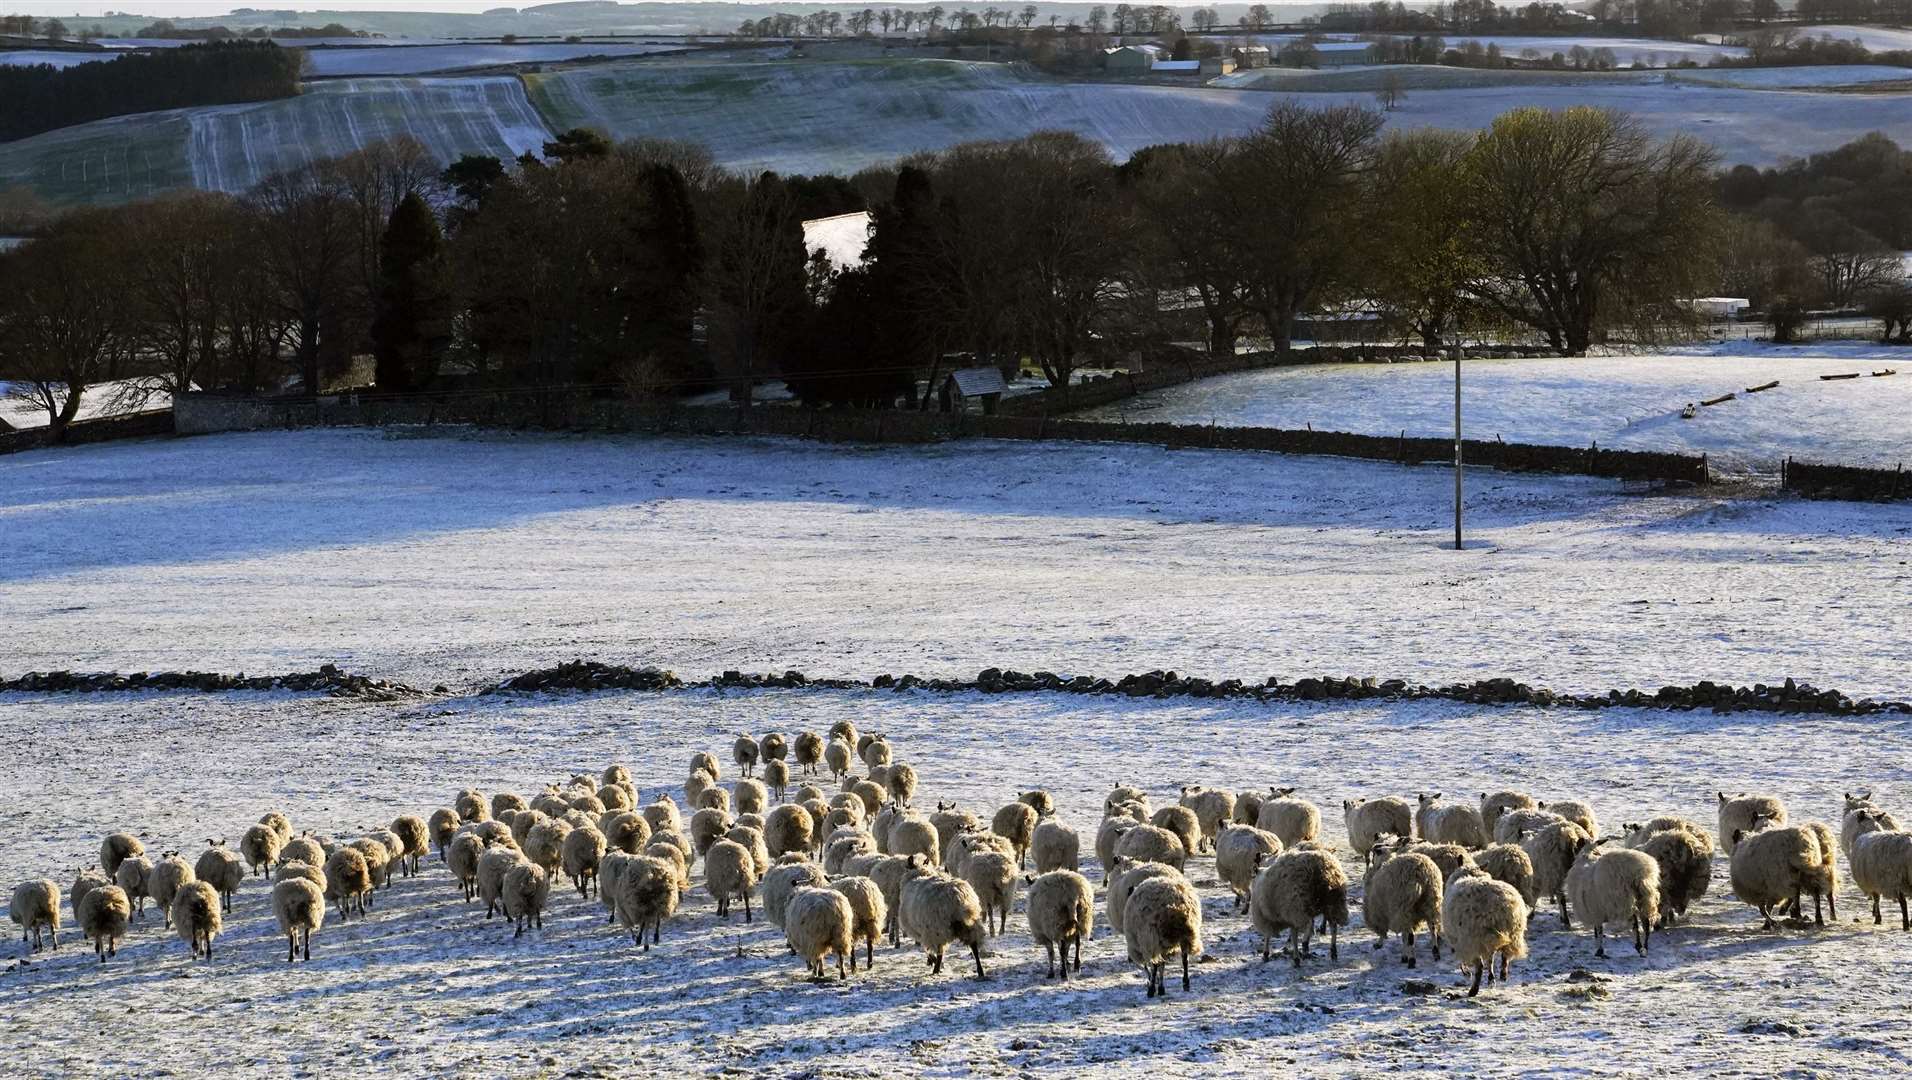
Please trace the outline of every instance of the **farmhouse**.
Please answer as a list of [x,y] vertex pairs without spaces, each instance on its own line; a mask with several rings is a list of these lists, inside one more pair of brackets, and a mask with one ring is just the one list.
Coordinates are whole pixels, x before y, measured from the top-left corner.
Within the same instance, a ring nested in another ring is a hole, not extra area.
[[1163,51],[1158,45],[1131,45],[1104,49],[1104,68],[1112,72],[1147,73],[1163,55]]
[[1368,42],[1325,41],[1313,43],[1317,66],[1323,68],[1363,65],[1371,62],[1371,50]]
[[1243,69],[1256,69],[1268,67],[1272,61],[1271,51],[1265,46],[1252,45],[1234,48],[1232,54],[1236,67]]

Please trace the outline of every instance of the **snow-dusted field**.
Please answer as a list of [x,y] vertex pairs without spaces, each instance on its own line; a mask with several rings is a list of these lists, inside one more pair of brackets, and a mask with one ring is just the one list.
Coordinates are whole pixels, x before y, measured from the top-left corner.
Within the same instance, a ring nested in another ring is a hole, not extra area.
[[307,50],[305,72],[309,76],[413,75],[497,65],[568,61],[596,57],[625,57],[680,50],[681,44],[641,43],[561,43],[529,44],[470,44],[427,46],[378,45],[365,48]]
[[334,430],[115,443],[0,457],[0,624],[9,628],[0,669],[289,671],[333,661],[352,670],[459,689],[574,656],[661,664],[693,677],[733,667],[866,677],[885,672],[969,676],[990,665],[1103,675],[1165,667],[1220,678],[1352,674],[1434,681],[1506,675],[1574,691],[1697,681],[1776,682],[1790,676],[1860,694],[1905,694],[1911,576],[1912,506],[1739,500],[1717,495],[1638,497],[1616,482],[1475,472],[1468,480],[1470,551],[1445,551],[1452,493],[1448,471],[1328,459],[1099,445],[985,443],[878,449],[765,439],[660,439]]
[[[127,379],[110,381],[90,388],[82,396],[80,408],[75,419],[83,420],[143,409],[165,409],[171,406],[171,394],[159,388],[153,379]],[[9,384],[0,380],[0,418],[15,428],[44,427],[49,423],[46,410],[38,405],[9,395]]]
[[1757,89],[1795,89],[1851,87],[1871,84],[1912,82],[1912,69],[1885,65],[1820,65],[1795,67],[1705,69],[1679,72],[1676,76],[1681,81]]
[[[1577,45],[1590,50],[1607,49],[1613,53],[1617,64],[1629,66],[1638,63],[1652,67],[1661,67],[1690,60],[1702,64],[1721,57],[1740,57],[1746,55],[1745,48],[1697,42],[1680,42],[1646,38],[1623,38],[1596,36],[1461,35],[1441,36],[1447,48],[1458,49],[1470,41],[1477,41],[1484,47],[1494,43],[1506,57],[1519,58],[1531,52],[1535,58],[1551,57],[1555,53],[1566,54]],[[1264,34],[1252,36],[1255,41],[1275,49],[1300,38],[1299,34]],[[1405,41],[1413,35],[1399,34],[1389,35]]]
[[1912,50],[1912,29],[1871,26],[1833,25],[1817,25],[1803,28],[1801,34],[1815,38],[1828,37],[1838,40],[1856,40],[1867,49],[1875,52],[1905,50]]
[[[151,911],[103,968],[68,923],[62,949],[9,968],[0,987],[0,1050],[15,1075],[146,1074],[160,1057],[212,1074],[641,1075],[1024,1076],[1353,1076],[1432,1071],[1488,1076],[1669,1074],[1902,1077],[1912,1043],[1898,989],[1912,946],[1895,922],[1876,930],[1849,888],[1832,926],[1761,931],[1756,913],[1730,898],[1723,860],[1689,923],[1657,935],[1645,959],[1616,939],[1602,961],[1585,929],[1564,930],[1544,903],[1511,983],[1469,1001],[1447,960],[1409,969],[1356,925],[1342,936],[1339,960],[1260,962],[1260,943],[1203,856],[1188,865],[1205,905],[1205,955],[1186,994],[1171,975],[1167,1000],[1151,1002],[1106,924],[1099,869],[1085,856],[1098,907],[1080,981],[1050,983],[1019,904],[1006,935],[990,941],[980,983],[962,956],[931,977],[917,949],[879,947],[873,973],[811,984],[772,926],[719,920],[700,880],[648,955],[607,922],[603,907],[559,883],[541,929],[514,940],[507,925],[464,903],[439,863],[381,893],[366,919],[326,919],[308,963],[288,966],[262,882],[242,886],[211,963],[197,963]],[[984,815],[1032,785],[1048,787],[1088,850],[1104,793],[1116,781],[1146,786],[1161,806],[1185,783],[1256,789],[1279,783],[1328,808],[1324,833],[1359,879],[1334,807],[1346,796],[1442,789],[1455,799],[1510,783],[1546,798],[1581,796],[1610,824],[1670,811],[1713,825],[1713,789],[1753,787],[1783,795],[1799,818],[1831,820],[1842,791],[1867,786],[1889,805],[1906,806],[1912,741],[1903,722],[1811,720],[1780,737],[1762,720],[1610,710],[1599,714],[1381,706],[1255,707],[1066,699],[792,692],[473,700],[381,707],[269,695],[0,699],[0,791],[11,810],[0,853],[0,881],[51,873],[65,888],[108,830],[134,830],[151,850],[203,848],[205,836],[234,837],[269,807],[286,810],[295,826],[347,839],[400,813],[428,813],[463,787],[525,792],[616,761],[630,767],[644,801],[677,788],[692,751],[725,752],[736,731],[823,729],[841,717],[884,732],[923,776],[918,805],[951,798]],[[1799,737],[1847,748],[1837,754],[1798,754]],[[1404,993],[1408,979],[1431,981],[1432,993]]]
[[[1814,461],[1891,467],[1912,457],[1912,355],[1894,347],[1823,345],[1778,348],[1751,342],[1683,354],[1470,361],[1463,366],[1464,427],[1472,437],[1564,445],[1703,452],[1721,473],[1776,474],[1786,455]],[[1448,363],[1310,365],[1237,373],[1165,389],[1084,414],[1089,418],[1334,430],[1419,436],[1452,436],[1452,369]],[[1728,393],[1738,397],[1682,420],[1682,407]],[[1821,381],[1820,374],[1867,372],[1854,380]],[[1744,391],[1774,379],[1781,385],[1753,395]],[[1899,374],[1874,379],[1869,372],[1889,369]]]

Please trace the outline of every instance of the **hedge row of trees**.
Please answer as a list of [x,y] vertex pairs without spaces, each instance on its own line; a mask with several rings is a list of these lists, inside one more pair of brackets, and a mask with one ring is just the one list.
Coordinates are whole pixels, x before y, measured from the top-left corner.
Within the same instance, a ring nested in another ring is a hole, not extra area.
[[190,106],[266,100],[298,94],[303,54],[265,42],[222,42],[135,53],[112,60],[57,68],[51,65],[0,66],[0,141],[13,140],[75,124],[121,115]]

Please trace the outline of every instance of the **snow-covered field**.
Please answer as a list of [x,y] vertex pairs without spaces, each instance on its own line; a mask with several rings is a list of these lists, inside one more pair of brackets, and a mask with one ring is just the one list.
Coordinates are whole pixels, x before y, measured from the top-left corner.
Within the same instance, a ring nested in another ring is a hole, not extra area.
[[[1608,49],[1620,65],[1642,64],[1653,67],[1662,67],[1690,60],[1702,64],[1721,57],[1741,57],[1747,53],[1742,47],[1693,42],[1680,42],[1646,38],[1625,38],[1593,36],[1442,35],[1442,40],[1449,49],[1461,48],[1469,41],[1477,41],[1484,47],[1497,44],[1504,56],[1517,59],[1531,52],[1537,58],[1549,57],[1556,53],[1567,54],[1576,44],[1591,50]],[[1299,34],[1252,35],[1255,41],[1275,49],[1300,38]],[[1404,40],[1413,35],[1400,34],[1391,36]],[[1343,36],[1340,40],[1357,40]],[[1239,40],[1227,38],[1224,43]]]
[[115,58],[111,54],[103,55],[81,51],[57,50],[0,50],[0,66],[25,66],[48,65],[58,68],[71,67],[90,62]]
[[1912,83],[1912,69],[1885,65],[1819,65],[1815,66],[1756,68],[1728,68],[1681,71],[1675,77],[1682,81],[1757,89],[1789,89],[1849,87],[1880,83]]
[[[142,409],[165,409],[171,406],[171,394],[159,388],[154,380],[142,379],[113,380],[90,388],[82,395],[80,408],[75,418],[82,420]],[[0,418],[15,428],[42,427],[48,424],[47,411],[38,405],[9,395],[9,384],[0,380]]]
[[307,50],[305,71],[308,76],[414,75],[498,65],[567,61],[600,57],[625,57],[680,50],[681,44],[641,43],[561,43],[533,44],[468,44],[433,46],[403,46],[381,45],[364,48]]
[[1814,38],[1829,37],[1838,40],[1856,40],[1867,49],[1875,52],[1905,50],[1912,50],[1912,29],[1871,26],[1833,25],[1817,25],[1803,28],[1800,33]]
[[[1912,354],[1891,347],[1827,345],[1776,347],[1751,342],[1676,354],[1468,361],[1463,368],[1464,427],[1472,437],[1553,444],[1707,453],[1717,472],[1775,474],[1786,455],[1814,461],[1889,467],[1912,458]],[[1086,413],[1087,418],[1334,430],[1438,437],[1452,434],[1452,365],[1444,363],[1306,365],[1230,374],[1166,389]],[[1739,396],[1682,420],[1682,407],[1728,393]],[[1857,380],[1821,381],[1820,374],[1867,373]],[[1745,391],[1773,380],[1781,385],[1753,395]],[[1899,374],[1875,379],[1869,372],[1889,369]]]

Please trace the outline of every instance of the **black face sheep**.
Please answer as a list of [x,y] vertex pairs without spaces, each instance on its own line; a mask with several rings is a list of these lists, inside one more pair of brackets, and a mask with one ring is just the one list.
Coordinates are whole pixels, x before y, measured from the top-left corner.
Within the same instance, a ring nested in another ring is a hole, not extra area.
[[908,763],[900,763],[890,766],[886,779],[886,786],[889,800],[906,807],[910,806],[918,785],[917,771]]
[[[1537,898],[1533,865],[1525,850],[1515,844],[1496,843],[1472,855],[1473,864],[1492,878],[1513,887],[1530,911]],[[1444,873],[1444,880],[1451,882],[1453,875]]]
[[310,935],[322,927],[326,906],[322,887],[304,878],[289,878],[276,882],[272,895],[273,911],[280,930],[288,939],[288,964],[300,957],[310,961]]
[[727,811],[713,808],[699,809],[690,820],[689,835],[696,855],[702,857],[711,845],[725,834],[734,824]]
[[1430,843],[1445,844],[1451,843],[1470,849],[1485,848],[1489,842],[1489,835],[1479,811],[1470,806],[1440,803],[1441,793],[1417,795],[1416,824],[1422,839]]
[[1259,819],[1260,807],[1267,797],[1264,792],[1244,790],[1236,795],[1231,816],[1233,823],[1242,825],[1255,826]]
[[1392,854],[1418,853],[1427,857],[1441,870],[1444,882],[1451,879],[1460,869],[1475,864],[1469,849],[1457,844],[1442,844],[1401,840],[1392,846]]
[[1177,875],[1152,877],[1139,884],[1131,894],[1125,915],[1124,933],[1129,959],[1143,968],[1149,981],[1148,997],[1165,995],[1164,972],[1168,959],[1179,953],[1182,967],[1182,984],[1185,992],[1190,988],[1189,960],[1202,953],[1202,912],[1200,899],[1186,879]]
[[744,777],[751,777],[761,754],[756,739],[746,734],[740,734],[733,743],[733,759]]
[[678,808],[673,800],[667,795],[660,795],[656,800],[642,808],[641,813],[653,833],[664,832],[682,832],[682,824]]
[[814,848],[816,823],[808,811],[801,806],[793,804],[783,804],[772,809],[765,819],[764,839],[770,856],[774,859],[790,852],[806,852]]
[[1763,928],[1774,929],[1771,911],[1783,903],[1797,911],[1800,894],[1808,892],[1814,894],[1816,923],[1823,925],[1820,897],[1832,895],[1837,884],[1833,853],[1822,839],[1821,830],[1808,826],[1774,826],[1765,818],[1758,818],[1758,831],[1733,833],[1730,879],[1735,896],[1759,909],[1764,919]]
[[829,809],[824,824],[826,831],[833,832],[841,827],[859,831],[865,830],[866,817],[861,800],[853,795],[840,795],[836,798],[843,801]]
[[506,874],[501,895],[505,915],[514,922],[514,938],[520,937],[528,928],[542,928],[542,913],[549,897],[550,879],[542,867],[521,861]]
[[135,914],[143,919],[144,905],[149,893],[148,880],[154,865],[143,855],[130,857],[122,861],[116,874],[116,884],[128,895],[129,901],[133,903]]
[[43,932],[51,935],[53,949],[57,950],[60,924],[59,905],[59,890],[56,883],[48,879],[39,879],[18,884],[11,894],[10,913],[11,920],[21,927],[23,944],[30,942],[31,951],[40,951],[43,947]]
[[100,963],[116,954],[117,942],[126,934],[131,910],[130,903],[124,892],[117,885],[101,884],[88,890],[77,905],[77,919],[83,934],[94,942]]
[[999,935],[1006,930],[1007,921],[1014,905],[1018,868],[1012,858],[1000,852],[988,851],[973,851],[964,862],[962,877],[976,893],[984,914],[985,928],[991,935]]
[[1521,845],[1531,861],[1534,875],[1534,887],[1537,897],[1552,897],[1557,904],[1563,926],[1571,927],[1571,917],[1565,880],[1579,854],[1592,842],[1592,837],[1574,823],[1563,820],[1545,826],[1524,840]]
[[1151,825],[1138,825],[1123,834],[1115,846],[1114,855],[1140,862],[1160,862],[1182,870],[1188,853],[1180,837],[1172,831]]
[[788,899],[784,927],[791,950],[804,960],[810,974],[817,979],[825,978],[824,962],[826,957],[835,957],[839,980],[846,979],[845,960],[854,956],[853,932],[855,916],[848,898],[836,890],[818,887],[800,887]]
[[1046,818],[1053,816],[1056,811],[1055,802],[1052,795],[1046,790],[1037,789],[1019,794],[1017,801],[1029,806],[1035,811],[1039,817]]
[[1152,811],[1149,804],[1145,802],[1124,801],[1113,805],[1111,813],[1105,815],[1105,820],[1109,818],[1121,818],[1128,819],[1141,824],[1149,824],[1152,817]]
[[1212,850],[1216,838],[1221,828],[1232,820],[1235,807],[1235,795],[1225,790],[1191,786],[1182,788],[1180,804],[1195,814],[1199,824],[1200,836],[1203,848]]
[[530,809],[529,803],[522,795],[509,792],[497,792],[490,797],[490,815],[492,819],[502,819],[508,813]]
[[463,822],[469,823],[487,820],[491,817],[490,809],[484,794],[476,789],[467,788],[461,791],[454,797],[453,806]]
[[1730,857],[1736,845],[1735,838],[1740,833],[1753,833],[1762,819],[1770,826],[1786,826],[1788,819],[1786,808],[1782,800],[1772,795],[1742,793],[1730,798],[1723,792],[1717,792],[1718,804],[1718,836]]
[[1660,928],[1665,929],[1675,916],[1684,917],[1691,904],[1706,893],[1710,885],[1713,855],[1711,845],[1698,834],[1685,829],[1666,829],[1649,835],[1639,843],[1627,845],[1653,859],[1660,869]]
[[842,894],[849,903],[853,918],[851,937],[850,970],[857,971],[857,961],[853,946],[861,941],[865,947],[865,970],[873,968],[873,948],[883,935],[888,922],[888,906],[878,883],[868,876],[853,874],[832,881],[828,887]]
[[462,820],[455,810],[448,807],[442,807],[431,812],[427,820],[427,827],[433,846],[437,848],[441,862],[445,861],[447,851],[457,833]]
[[1480,797],[1480,817],[1487,835],[1492,836],[1499,820],[1506,811],[1524,809],[1535,809],[1538,805],[1533,796],[1525,793],[1508,790],[1504,790],[1492,793],[1482,793]]
[[906,879],[902,886],[899,919],[900,930],[924,948],[932,974],[941,974],[946,948],[954,941],[968,946],[974,958],[978,980],[985,977],[981,956],[984,935],[982,907],[972,887],[966,882],[940,874],[926,873]]
[[561,852],[561,860],[564,873],[571,878],[580,896],[586,897],[590,888],[595,887],[600,862],[607,849],[605,837],[595,828],[586,827],[570,830],[564,837]]
[[170,913],[171,904],[179,889],[196,879],[192,867],[181,858],[177,852],[167,852],[147,875],[147,891],[161,912],[167,929],[171,928]]
[[69,901],[77,921],[86,894],[97,887],[115,884],[97,869],[91,868],[84,868],[77,874],[73,883],[69,890]]
[[1409,839],[1413,834],[1413,821],[1412,810],[1404,800],[1393,797],[1343,800],[1344,823],[1352,849],[1361,853],[1366,860],[1372,847],[1384,834]]
[[1566,878],[1566,889],[1573,908],[1578,911],[1582,922],[1592,926],[1596,943],[1596,956],[1604,958],[1604,923],[1626,921],[1638,952],[1644,956],[1649,950],[1652,927],[1659,920],[1660,878],[1658,862],[1642,852],[1624,848],[1594,847],[1582,851]]
[[804,731],[797,734],[792,745],[794,760],[801,772],[807,775],[817,775],[825,744],[822,736],[812,731]]
[[824,749],[824,761],[829,771],[833,781],[839,781],[850,772],[854,759],[854,749],[847,743],[833,738]]
[[1152,816],[1150,824],[1157,828],[1165,829],[1174,834],[1188,856],[1194,855],[1201,847],[1203,835],[1200,822],[1193,810],[1181,805],[1173,805],[1157,809]]
[[200,855],[194,866],[195,879],[211,886],[220,893],[225,910],[230,911],[232,896],[245,879],[245,868],[237,855],[223,846],[223,840],[209,840],[207,850]]
[[1125,835],[1142,824],[1129,817],[1108,817],[1103,820],[1098,830],[1095,845],[1097,859],[1103,870],[1105,883],[1112,878],[1116,850]]
[[1847,818],[1852,831],[1849,865],[1854,883],[1870,901],[1875,925],[1882,925],[1881,899],[1895,899],[1900,907],[1902,930],[1912,930],[1912,912],[1908,912],[1908,896],[1912,896],[1912,834],[1899,830],[1885,811],[1868,807],[1849,811]]
[[316,866],[303,862],[282,860],[274,874],[274,882],[296,879],[309,881],[323,889],[326,882],[323,870]]
[[1330,927],[1330,959],[1338,959],[1338,929],[1349,922],[1347,898],[1348,880],[1336,859],[1328,852],[1310,849],[1286,850],[1263,867],[1251,887],[1250,906],[1251,923],[1263,939],[1263,961],[1270,959],[1270,940],[1286,930],[1289,935],[1288,950],[1296,967],[1310,950],[1316,920],[1325,918]]
[[1257,827],[1278,837],[1286,848],[1302,842],[1317,839],[1320,832],[1320,813],[1315,805],[1306,800],[1291,798],[1295,788],[1270,788],[1270,797],[1264,800],[1260,808]]
[[1217,875],[1234,892],[1236,912],[1246,910],[1251,884],[1263,859],[1271,859],[1283,850],[1282,842],[1274,834],[1249,825],[1237,824],[1223,829],[1216,838],[1214,846]]
[[[374,886],[370,868],[363,853],[358,848],[347,846],[338,848],[328,857],[324,869],[326,877],[326,898],[337,903],[342,921],[352,911],[365,915],[366,899]],[[515,850],[494,849],[512,861],[519,858]],[[484,860],[480,859],[479,879],[482,884]],[[495,903],[495,891],[486,903]]]
[[1567,820],[1559,815],[1543,810],[1536,809],[1530,810],[1517,809],[1504,811],[1494,827],[1493,836],[1496,843],[1523,843],[1527,837],[1552,824]]
[[239,847],[240,854],[248,865],[254,876],[263,876],[279,856],[282,843],[276,831],[266,824],[254,824],[243,833]]
[[1135,888],[1152,877],[1177,875],[1181,872],[1175,867],[1159,862],[1137,862],[1118,856],[1115,860],[1108,881],[1106,901],[1107,905],[1107,920],[1112,930],[1119,934],[1124,933],[1127,903]]
[[892,748],[884,735],[878,734],[867,744],[860,748],[860,755],[867,766],[873,769],[889,765],[892,760]]
[[[1850,861],[1856,836],[1863,832],[1896,831],[1902,828],[1893,815],[1869,802],[1869,793],[1862,797],[1847,795],[1840,838],[1840,852]],[[1862,815],[1869,815],[1862,821]]]
[[870,831],[879,854],[890,854],[890,834],[897,822],[917,815],[895,804],[885,806],[870,822]]
[[761,828],[739,823],[726,833],[725,838],[742,845],[751,855],[759,877],[768,871],[772,861]]
[[386,848],[388,869],[387,875],[389,878],[389,867],[402,867],[407,851],[407,846],[403,838],[389,828],[373,829],[367,834],[369,838],[377,841]]
[[1550,802],[1539,802],[1537,808],[1561,817],[1576,824],[1590,837],[1600,836],[1597,819],[1589,804],[1576,800],[1561,800]]
[[[372,837],[362,837],[353,841],[347,846],[359,852],[364,860],[374,888],[382,887],[389,883],[390,858],[390,849],[381,841]],[[365,897],[365,904],[370,907],[373,898],[369,891]]]
[[991,831],[1009,841],[1020,866],[1026,864],[1027,853],[1033,841],[1035,828],[1040,815],[1035,808],[1024,802],[1018,801],[1002,806],[992,817]]
[[1031,850],[1037,874],[1044,874],[1056,870],[1077,871],[1080,865],[1080,839],[1075,830],[1052,818],[1042,820],[1035,829]]
[[1484,972],[1491,986],[1494,960],[1499,959],[1501,981],[1506,982],[1509,960],[1526,957],[1525,932],[1530,910],[1513,886],[1491,879],[1478,869],[1467,869],[1448,883],[1443,900],[1443,933],[1455,959],[1465,971],[1472,968],[1472,982],[1468,997],[1478,996]]
[[1386,846],[1377,843],[1373,849],[1364,887],[1363,914],[1365,925],[1377,934],[1376,950],[1383,948],[1390,933],[1400,934],[1404,948],[1403,960],[1406,966],[1415,968],[1417,961],[1414,944],[1414,932],[1425,926],[1432,941],[1433,959],[1440,959],[1441,907],[1444,883],[1440,869],[1427,856],[1411,853],[1388,856]]
[[1074,949],[1073,970],[1079,974],[1081,967],[1081,942],[1092,935],[1093,923],[1092,889],[1087,879],[1072,869],[1050,871],[1028,879],[1025,910],[1033,942],[1044,947],[1048,961],[1047,978],[1057,978],[1057,950],[1061,953],[1061,977],[1066,981],[1071,971],[1070,950]]
[[143,854],[145,849],[141,841],[127,833],[113,833],[103,839],[100,851],[100,866],[107,880],[113,880],[122,861],[130,856]]

